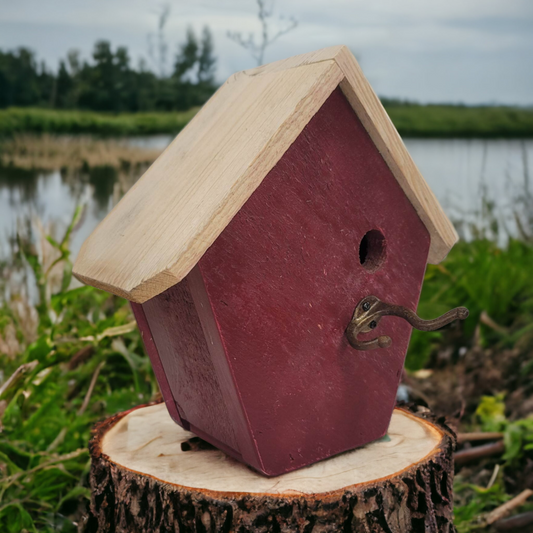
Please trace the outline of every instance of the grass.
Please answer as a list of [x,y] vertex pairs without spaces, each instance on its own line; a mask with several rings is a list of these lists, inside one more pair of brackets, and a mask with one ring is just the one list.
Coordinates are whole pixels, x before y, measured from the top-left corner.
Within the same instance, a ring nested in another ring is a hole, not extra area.
[[19,133],[92,134],[107,136],[145,135],[159,133],[177,134],[197,112],[197,108],[184,112],[165,112],[112,114],[73,110],[54,110],[35,108],[10,108],[0,110],[0,136],[7,136]]
[[45,134],[41,135],[29,134],[18,134],[5,140],[0,145],[0,167],[6,167],[27,170],[49,170],[66,169],[75,170],[102,167],[110,167],[118,169],[125,167],[145,165],[151,164],[159,155],[161,150],[136,147],[116,139],[104,139],[87,136],[70,136]]
[[[475,334],[481,346],[490,346],[498,343],[511,347],[519,338],[526,337],[533,340],[533,269],[529,265],[533,265],[533,247],[525,241],[511,239],[503,249],[489,239],[477,239],[470,242],[461,242],[455,245],[444,263],[437,265],[428,265],[418,311],[423,318],[437,316],[460,304],[469,308],[470,315],[459,335],[454,335],[453,344],[456,351],[462,347],[471,345]],[[453,339],[446,339],[446,333],[436,332],[429,334],[414,330],[406,363],[408,369],[415,371],[425,366],[437,348],[444,343],[449,346]],[[489,320],[500,327],[488,325]]]
[[[13,260],[4,266],[4,279],[10,289],[9,296],[0,307],[0,530],[8,532],[29,531],[74,531],[90,495],[86,480],[90,465],[87,447],[91,427],[97,420],[157,397],[158,388],[127,302],[91,287],[71,288],[70,238],[81,216],[78,209],[73,220],[62,239],[55,239],[38,227],[34,238],[20,236]],[[436,333],[436,337],[422,337],[411,344],[407,365],[412,369],[426,365],[432,353],[449,346],[470,346],[480,341],[487,346],[512,345],[527,351],[533,347],[533,274],[531,269],[533,249],[527,242],[513,240],[503,249],[485,238],[454,247],[444,264],[428,268],[420,306],[422,315],[431,316],[459,303],[468,305],[473,313],[468,327]],[[502,459],[502,472],[490,488],[479,485],[462,472],[456,479],[456,523],[461,533],[480,531],[480,517],[512,496],[507,492],[503,473],[506,468],[522,469],[533,456],[533,418],[510,420],[505,417],[505,406],[501,395],[482,399],[476,411],[466,416],[463,423],[466,428],[506,432],[506,452]],[[32,306],[15,280],[21,277],[14,274],[25,265],[29,267],[39,295],[39,304]],[[503,327],[496,330],[483,322],[482,313],[487,310]],[[419,360],[421,347],[426,359]]]
[[[74,531],[89,495],[86,480],[89,467],[88,443],[91,427],[98,419],[155,398],[158,390],[150,365],[126,301],[88,287],[70,288],[71,268],[68,246],[71,235],[82,214],[79,209],[62,240],[56,240],[41,231],[39,239],[19,238],[17,257],[4,267],[3,278],[10,288],[10,296],[0,308],[0,526],[1,532],[40,531]],[[23,265],[29,266],[40,297],[40,303],[34,307],[16,286],[17,273]]]
[[[36,221],[17,237],[11,258],[1,265],[0,292],[0,531],[59,531],[67,533],[75,531],[90,496],[87,480],[90,465],[87,447],[92,425],[100,419],[159,397],[159,390],[127,301],[90,287],[75,287],[72,283],[69,244],[82,216],[82,209],[76,209],[72,222],[61,237],[53,236]],[[513,408],[513,401],[522,407],[533,401],[533,251],[531,203],[528,199],[514,215],[520,222],[520,239],[510,239],[505,246],[499,245],[498,224],[491,211],[486,211],[484,229],[473,230],[474,240],[457,244],[442,264],[428,266],[419,307],[420,316],[430,318],[458,305],[466,305],[472,313],[467,322],[438,332],[413,334],[406,365],[412,380],[419,369],[436,375],[424,392],[429,397],[443,377],[463,373],[466,381],[474,379],[475,373],[486,368],[492,379],[485,387],[464,400],[459,430],[502,431],[505,436],[505,455],[487,460],[476,467],[462,467],[455,481],[455,521],[460,533],[484,532],[483,516],[521,491],[533,473],[533,417]],[[25,161],[32,169],[44,157],[61,157],[75,166],[80,162],[119,161],[122,156],[105,154],[105,146],[81,148],[75,140],[64,141],[45,136],[38,141],[25,137],[13,140],[11,152],[20,154],[13,164]],[[452,384],[437,404],[443,405],[466,393]],[[523,198],[530,198],[529,182],[526,175]],[[36,305],[26,295],[32,292],[39,296]],[[525,504],[516,512],[533,509],[533,504]],[[497,365],[507,358],[506,366]]]
[[507,138],[533,137],[533,109],[516,108],[499,106],[489,107],[474,107],[443,105],[394,104],[385,106],[393,122],[401,135],[407,137],[431,137],[444,138],[448,137]]
[[[533,109],[518,108],[498,106],[474,107],[443,105],[425,105],[385,102],[385,107],[401,135],[408,137],[533,137]],[[117,115],[85,111],[50,110],[35,108],[9,108],[0,110],[0,136],[29,132],[34,133],[74,134],[86,133],[104,135],[145,135],[159,133],[175,134],[180,131],[195,114],[197,109],[181,112],[126,113]]]

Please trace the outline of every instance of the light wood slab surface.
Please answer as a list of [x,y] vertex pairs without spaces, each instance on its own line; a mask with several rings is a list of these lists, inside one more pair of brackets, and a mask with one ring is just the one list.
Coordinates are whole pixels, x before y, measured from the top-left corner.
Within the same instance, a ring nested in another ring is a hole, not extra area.
[[387,437],[363,447],[320,462],[305,468],[272,478],[267,478],[216,449],[195,451],[181,451],[181,443],[195,436],[172,421],[163,403],[131,411],[105,434],[102,443],[102,453],[114,463],[134,472],[150,476],[164,482],[181,486],[230,493],[259,493],[287,495],[297,493],[312,494],[329,492],[393,476],[439,452],[443,434],[437,427],[400,409],[394,411]]

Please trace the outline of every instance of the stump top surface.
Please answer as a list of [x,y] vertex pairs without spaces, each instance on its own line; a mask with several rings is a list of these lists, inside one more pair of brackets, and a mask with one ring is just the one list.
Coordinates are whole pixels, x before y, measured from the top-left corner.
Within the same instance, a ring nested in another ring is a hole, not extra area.
[[258,493],[278,495],[311,494],[327,493],[393,476],[439,452],[444,434],[431,423],[400,409],[394,411],[387,436],[363,447],[336,456],[301,469],[276,477],[268,478],[231,458],[219,450],[182,451],[180,444],[194,436],[173,422],[164,404],[139,407],[125,415],[102,436],[101,451],[114,463],[132,471],[155,478],[163,482],[185,487],[224,493]]

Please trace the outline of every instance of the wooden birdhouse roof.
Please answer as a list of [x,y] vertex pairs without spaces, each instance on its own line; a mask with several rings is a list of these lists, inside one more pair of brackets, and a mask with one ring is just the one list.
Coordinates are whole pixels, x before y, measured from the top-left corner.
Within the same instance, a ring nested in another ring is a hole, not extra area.
[[409,200],[425,225],[431,237],[429,262],[439,263],[458,239],[453,227],[415,165],[395,128],[350,51],[344,45],[294,57],[233,75],[220,88],[101,223],[82,246],[74,267],[74,274],[79,280],[139,303],[144,302],[179,282],[186,276],[280,159],[336,87],[340,87]]

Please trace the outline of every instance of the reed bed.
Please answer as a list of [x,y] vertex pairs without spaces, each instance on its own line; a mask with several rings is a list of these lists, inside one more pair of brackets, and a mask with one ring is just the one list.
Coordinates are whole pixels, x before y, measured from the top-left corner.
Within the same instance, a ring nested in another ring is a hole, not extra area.
[[162,150],[133,146],[125,141],[118,139],[105,139],[88,136],[62,136],[47,134],[42,135],[24,134],[18,134],[0,143],[0,166],[28,170],[45,170],[68,169],[72,170],[102,167],[112,167],[118,169],[128,166],[145,165],[152,163],[160,154]]

